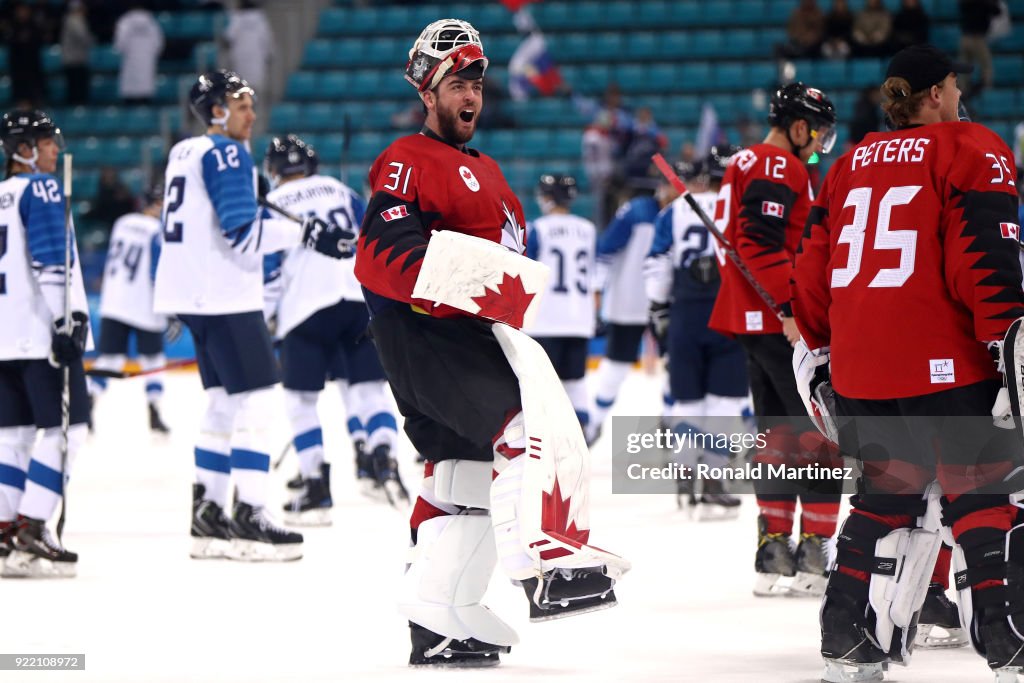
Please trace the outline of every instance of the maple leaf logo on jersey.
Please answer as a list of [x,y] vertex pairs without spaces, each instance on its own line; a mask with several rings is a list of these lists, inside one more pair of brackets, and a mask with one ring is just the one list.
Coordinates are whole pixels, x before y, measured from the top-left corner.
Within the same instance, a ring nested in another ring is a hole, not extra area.
[[519,225],[514,212],[502,201],[502,207],[505,218],[505,221],[502,227],[503,232],[500,243],[518,253],[522,254],[525,250],[525,228]]
[[503,273],[503,279],[498,285],[496,290],[486,287],[483,295],[471,298],[480,308],[478,315],[493,320],[506,323],[518,329],[522,328],[526,311],[535,295],[526,292],[519,276],[511,276],[507,273]]

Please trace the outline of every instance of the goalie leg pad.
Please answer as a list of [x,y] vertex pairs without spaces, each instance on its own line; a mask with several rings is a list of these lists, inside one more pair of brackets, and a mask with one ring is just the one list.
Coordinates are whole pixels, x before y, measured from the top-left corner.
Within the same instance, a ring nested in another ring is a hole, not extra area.
[[1021,328],[1024,317],[1014,321],[1007,330],[1000,351],[1001,355],[1000,362],[1003,369],[1006,387],[1008,391],[1012,415],[1019,418],[1022,414],[1022,405],[1024,405],[1024,333]]
[[479,602],[485,593],[496,563],[496,557],[490,518],[485,514],[464,514],[434,517],[419,523],[413,561],[404,578],[399,607],[400,612],[412,622],[446,638],[461,640],[475,639],[484,643],[507,647],[519,642],[514,630]]
[[489,509],[491,504],[490,497],[490,490],[492,479],[492,463],[480,461],[454,459],[439,461],[433,464],[433,493],[438,502],[472,508]]

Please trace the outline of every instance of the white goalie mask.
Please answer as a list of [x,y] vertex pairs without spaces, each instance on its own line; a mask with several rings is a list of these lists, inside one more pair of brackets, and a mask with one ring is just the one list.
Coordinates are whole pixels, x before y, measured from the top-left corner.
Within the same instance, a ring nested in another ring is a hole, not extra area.
[[489,61],[484,55],[482,45],[478,31],[468,22],[456,19],[442,19],[429,24],[417,38],[409,52],[409,59],[405,72],[405,78],[421,92],[435,88],[447,74],[461,71],[475,64],[479,66],[479,77],[482,77]]

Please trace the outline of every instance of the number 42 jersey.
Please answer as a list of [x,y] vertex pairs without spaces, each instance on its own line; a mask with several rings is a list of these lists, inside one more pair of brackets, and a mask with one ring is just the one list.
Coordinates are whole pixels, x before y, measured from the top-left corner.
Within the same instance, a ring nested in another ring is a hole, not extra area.
[[1002,339],[1011,321],[1024,314],[1013,154],[996,134],[977,123],[947,122],[870,135],[834,164],[811,211],[793,274],[793,311],[801,333],[812,349],[831,345],[832,384],[840,395],[863,399],[886,399],[923,395],[999,377],[985,344]]

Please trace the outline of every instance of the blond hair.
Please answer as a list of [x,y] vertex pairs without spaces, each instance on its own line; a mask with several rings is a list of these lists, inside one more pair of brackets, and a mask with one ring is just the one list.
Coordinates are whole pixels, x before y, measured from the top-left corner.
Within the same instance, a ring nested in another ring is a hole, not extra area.
[[[881,85],[881,93],[884,99],[882,108],[895,128],[907,126],[920,111],[924,101],[929,95],[932,86],[912,93],[910,84],[906,79],[899,77],[890,77]],[[941,82],[936,84],[941,90],[945,84]]]

